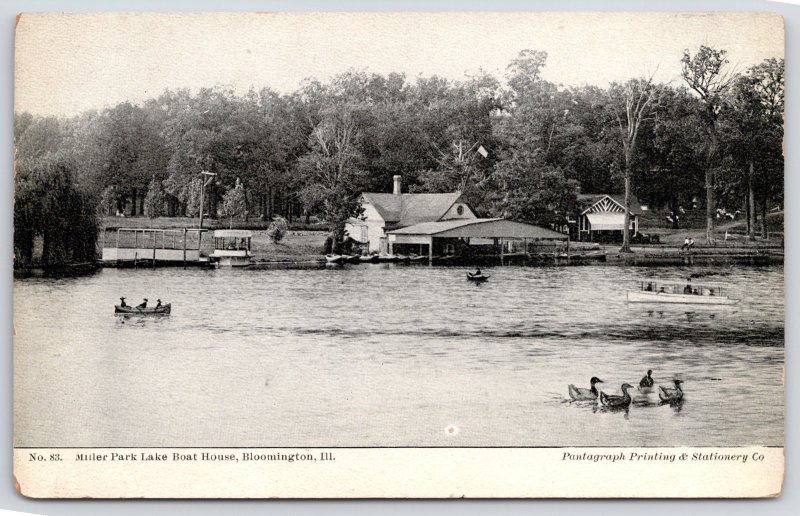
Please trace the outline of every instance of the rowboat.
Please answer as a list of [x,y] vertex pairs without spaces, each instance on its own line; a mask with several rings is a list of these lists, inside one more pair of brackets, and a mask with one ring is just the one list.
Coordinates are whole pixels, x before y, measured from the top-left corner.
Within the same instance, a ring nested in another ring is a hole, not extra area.
[[635,303],[655,303],[678,304],[707,305],[732,305],[738,303],[738,300],[730,299],[726,294],[724,287],[717,285],[700,285],[689,282],[683,283],[664,283],[656,281],[642,281],[639,290],[627,291],[627,301]]
[[466,276],[467,280],[479,283],[487,281],[490,277],[489,275],[478,274],[474,274],[467,271]]
[[343,261],[344,257],[342,255],[334,254],[329,254],[325,256],[327,263],[332,264],[339,264],[343,263]]
[[115,305],[115,314],[130,315],[170,315],[171,311],[171,303],[169,303],[156,308],[157,307],[138,308],[134,306],[127,306]]

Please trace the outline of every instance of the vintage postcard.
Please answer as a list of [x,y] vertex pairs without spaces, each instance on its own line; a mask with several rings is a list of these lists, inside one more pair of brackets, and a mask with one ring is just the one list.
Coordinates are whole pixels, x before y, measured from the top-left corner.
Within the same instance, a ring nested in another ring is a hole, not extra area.
[[28,13],[18,16],[15,41],[14,370],[14,475],[19,493],[36,498],[767,497],[780,495],[784,468],[784,30],[781,15],[763,12],[617,13],[534,12],[400,13]]

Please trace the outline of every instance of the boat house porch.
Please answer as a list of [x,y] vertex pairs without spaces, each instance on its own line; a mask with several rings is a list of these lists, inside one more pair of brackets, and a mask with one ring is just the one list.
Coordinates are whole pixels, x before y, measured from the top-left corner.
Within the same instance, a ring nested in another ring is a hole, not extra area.
[[151,263],[154,267],[156,263],[191,264],[208,263],[208,258],[201,255],[202,235],[208,230],[200,229],[163,229],[141,228],[117,228],[113,237],[107,235],[108,230],[102,232],[102,262],[109,265],[120,265],[135,264],[143,262]]
[[568,235],[530,224],[517,222],[500,218],[486,219],[451,220],[423,223],[387,232],[389,254],[402,253],[411,253],[423,256],[427,255],[430,265],[437,258],[458,256],[489,257],[499,258],[502,265],[508,259],[515,257],[526,258],[543,246],[549,249],[564,245],[568,242]]

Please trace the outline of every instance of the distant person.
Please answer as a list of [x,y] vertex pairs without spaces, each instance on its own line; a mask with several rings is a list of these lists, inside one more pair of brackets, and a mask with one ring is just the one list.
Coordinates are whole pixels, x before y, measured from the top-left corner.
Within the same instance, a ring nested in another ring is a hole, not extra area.
[[688,240],[687,249],[691,249],[694,245],[694,241],[693,238],[690,237]]
[[692,294],[692,288],[690,284],[688,284],[684,287],[683,292],[683,294]]
[[715,294],[714,289],[710,289],[709,292],[709,296],[714,296]]
[[157,299],[157,304],[155,308],[158,309],[162,307],[162,303],[160,299]]
[[144,309],[142,308],[147,308],[147,304],[148,300],[147,298],[144,298],[142,303],[136,306],[138,307],[135,308]]
[[128,306],[125,301],[126,298],[125,297],[121,297],[120,300],[121,301],[120,306],[122,307],[126,307]]
[[690,238],[688,237],[686,237],[683,245],[681,248],[681,250],[686,250],[689,248],[690,242]]
[[477,276],[481,276],[482,274],[482,272],[480,268],[477,268],[476,272],[472,275]]
[[652,375],[652,370],[649,369],[644,377],[640,380],[639,385],[640,389],[641,388],[653,387],[654,383],[654,380],[651,375]]
[[661,288],[660,286],[660,289],[658,293],[666,293],[665,290],[666,289],[662,286]]
[[692,294],[695,295],[700,295],[700,293],[699,289],[695,288],[694,290],[693,288]]
[[653,285],[652,283],[648,283],[645,289],[645,291],[650,292],[654,291],[653,290]]

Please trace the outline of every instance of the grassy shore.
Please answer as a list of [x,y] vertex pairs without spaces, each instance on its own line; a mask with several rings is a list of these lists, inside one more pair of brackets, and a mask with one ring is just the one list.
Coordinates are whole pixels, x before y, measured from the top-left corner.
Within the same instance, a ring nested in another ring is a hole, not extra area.
[[[679,253],[685,238],[692,237],[695,241],[694,253],[728,255],[737,253],[762,252],[783,254],[783,212],[770,213],[767,220],[771,238],[763,241],[758,235],[755,241],[748,241],[745,236],[745,224],[741,221],[728,222],[716,228],[717,241],[713,244],[705,244],[705,229],[701,227],[678,229],[641,226],[643,232],[660,235],[661,245],[632,246],[635,254],[642,255],[666,255]],[[308,225],[301,223],[293,224],[283,239],[277,244],[273,243],[265,231],[269,224],[264,221],[234,221],[233,227],[239,229],[250,229],[253,233],[251,248],[255,262],[303,262],[322,261],[324,245],[327,233],[319,223]],[[197,219],[163,217],[154,219],[142,217],[106,217],[103,222],[108,238],[117,227],[144,227],[158,229],[197,228]],[[229,228],[228,221],[206,219],[203,226],[208,229]],[[618,254],[620,244],[607,244],[602,247],[609,255]],[[203,240],[203,251],[209,254],[212,250],[212,239],[207,237]]]

